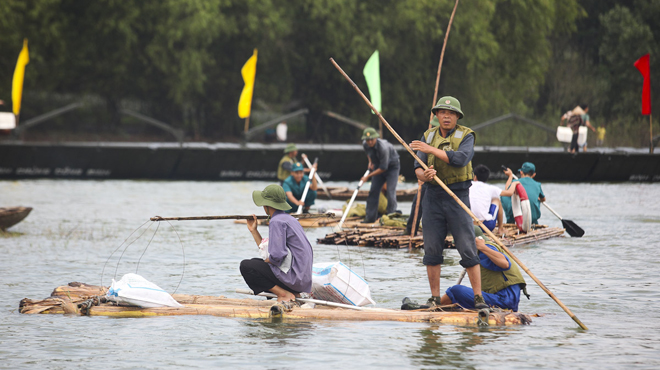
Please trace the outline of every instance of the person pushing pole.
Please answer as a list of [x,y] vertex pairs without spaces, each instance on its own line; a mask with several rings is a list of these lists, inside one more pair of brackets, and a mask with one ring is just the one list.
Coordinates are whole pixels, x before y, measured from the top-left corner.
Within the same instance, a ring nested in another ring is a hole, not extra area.
[[[582,329],[589,329],[543,284],[540,281],[505,245],[501,242],[499,238],[486,228],[470,210],[438,177],[435,173],[428,172],[436,182],[439,185],[463,208],[482,229],[485,229],[488,236],[507,252],[522,269],[550,296]],[[353,87],[363,99],[368,104],[378,117],[393,135],[407,150],[423,168],[426,174],[430,168],[415,154],[411,148],[398,134],[389,124],[376,109],[353,81],[334,60],[332,57],[330,61]]]

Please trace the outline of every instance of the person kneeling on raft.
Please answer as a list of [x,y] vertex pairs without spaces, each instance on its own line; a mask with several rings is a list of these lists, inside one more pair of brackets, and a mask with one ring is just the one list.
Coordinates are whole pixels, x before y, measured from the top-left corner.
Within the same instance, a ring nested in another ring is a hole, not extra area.
[[[297,211],[299,206],[303,204],[303,213],[309,213],[310,208],[315,202],[317,195],[317,181],[315,175],[312,180],[305,198],[303,201],[302,197],[306,186],[310,178],[304,174],[304,168],[300,162],[293,163],[291,175],[285,179],[282,186],[286,195],[286,201],[292,208],[285,212],[289,213]],[[317,164],[314,164],[314,168],[316,169]]]
[[[479,253],[481,268],[481,281],[483,298],[490,307],[497,307],[517,312],[520,299],[521,289],[528,299],[530,298],[526,291],[526,283],[517,265],[511,261],[502,248],[485,236],[479,227],[475,226],[476,243]],[[447,305],[457,303],[464,308],[474,309],[474,294],[472,289],[466,286],[454,285],[446,290],[446,294],[441,297],[441,305]]]

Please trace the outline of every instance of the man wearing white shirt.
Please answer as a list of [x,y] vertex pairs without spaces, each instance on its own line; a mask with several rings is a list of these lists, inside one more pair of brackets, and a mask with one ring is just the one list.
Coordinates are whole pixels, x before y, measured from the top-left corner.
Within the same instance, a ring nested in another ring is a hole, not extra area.
[[[503,227],[503,213],[499,196],[504,195],[509,196],[510,191],[512,194],[512,189],[503,191],[497,187],[486,183],[491,172],[487,166],[481,164],[474,168],[474,175],[472,185],[469,189],[470,208],[476,217],[487,227],[492,231],[498,226],[497,234],[501,234],[504,232]],[[509,170],[507,174],[508,178],[505,189],[508,189],[513,177],[513,173]]]

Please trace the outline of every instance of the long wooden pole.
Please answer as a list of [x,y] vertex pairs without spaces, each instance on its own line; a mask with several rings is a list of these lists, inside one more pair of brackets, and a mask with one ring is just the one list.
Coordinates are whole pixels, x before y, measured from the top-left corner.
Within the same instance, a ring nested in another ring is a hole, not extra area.
[[[183,217],[167,217],[155,216],[150,218],[151,221],[178,221],[201,220],[224,220],[253,219],[253,215],[227,215],[223,216],[205,216]],[[331,217],[334,217],[334,213],[328,212],[330,213],[316,214],[291,214],[292,217],[300,219],[301,218]],[[257,219],[261,220],[270,218],[268,216],[256,216]]]
[[654,152],[654,147],[652,129],[652,114],[649,114],[650,124],[650,153],[653,154]]
[[[458,6],[459,0],[456,0],[448,25],[444,40],[443,46],[441,51],[440,62],[439,60],[438,70],[436,78],[435,89],[432,104],[433,107],[436,103],[438,92],[439,83],[444,56],[448,38],[452,23]],[[432,127],[430,122],[432,121],[433,117],[433,113],[431,113],[429,120],[429,124],[428,128],[431,129]]]
[[[505,250],[524,271],[575,321],[581,328],[587,330],[588,328],[543,284],[540,281],[504,244],[491,232],[451,190],[435,175],[434,180],[469,214],[488,235],[493,240]],[[371,108],[383,123],[393,135],[407,150],[426,171],[429,167],[419,158],[409,146],[388,123],[376,109],[353,81],[334,60],[333,58],[329,58],[331,62],[350,83],[363,99]]]
[[[444,56],[449,34],[453,20],[459,1],[460,0],[456,0],[448,25],[444,40],[439,63],[438,68],[432,105],[433,106],[436,104],[437,96],[438,95],[439,83]],[[421,183],[418,187],[417,196],[417,200],[414,212],[413,224],[411,230],[409,245],[409,250],[413,249],[412,248],[412,238],[416,235],[417,229],[417,224],[416,220],[418,219],[419,207],[421,195]],[[432,128],[431,122],[433,117],[433,113],[432,112],[429,121],[428,129]]]

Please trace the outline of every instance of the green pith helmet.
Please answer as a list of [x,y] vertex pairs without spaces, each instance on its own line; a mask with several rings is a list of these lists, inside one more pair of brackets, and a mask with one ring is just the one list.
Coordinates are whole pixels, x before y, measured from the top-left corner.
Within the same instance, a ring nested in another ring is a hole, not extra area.
[[434,115],[433,118],[430,123],[432,127],[436,127],[439,126],[439,121],[437,117],[437,116]]
[[293,143],[289,143],[284,150],[285,155],[287,153],[288,153],[299,150],[298,149],[297,146]]
[[461,105],[459,101],[455,98],[450,96],[445,96],[440,98],[436,104],[432,109],[433,116],[436,112],[436,111],[440,109],[444,109],[453,111],[459,114],[459,119],[463,119],[464,115],[461,109]]
[[373,128],[369,127],[364,130],[362,136],[362,140],[373,139],[379,138],[380,136],[378,132]]

